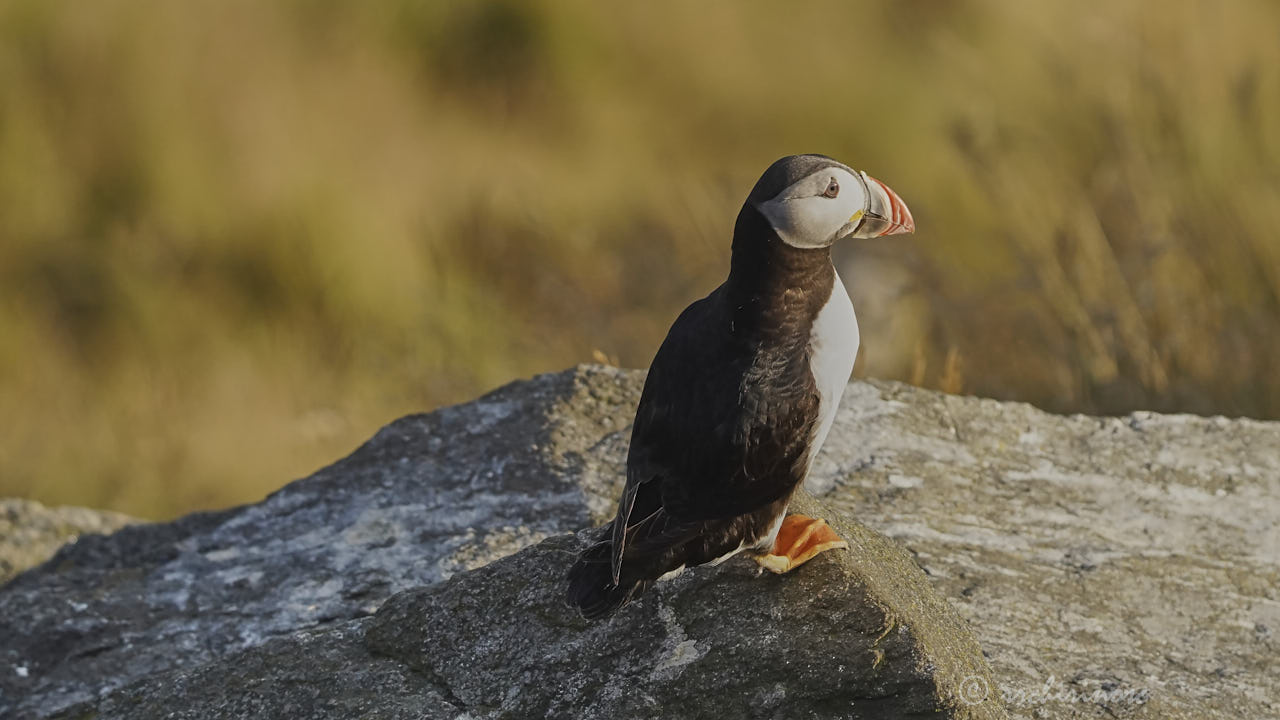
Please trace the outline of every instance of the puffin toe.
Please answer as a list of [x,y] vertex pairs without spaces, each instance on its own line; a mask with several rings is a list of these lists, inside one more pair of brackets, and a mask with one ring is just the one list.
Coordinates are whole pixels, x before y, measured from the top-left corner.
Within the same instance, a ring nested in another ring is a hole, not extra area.
[[833,549],[848,549],[848,543],[837,535],[823,519],[794,514],[786,517],[783,521],[773,548],[768,554],[756,556],[755,560],[761,567],[780,574],[794,569],[821,553]]

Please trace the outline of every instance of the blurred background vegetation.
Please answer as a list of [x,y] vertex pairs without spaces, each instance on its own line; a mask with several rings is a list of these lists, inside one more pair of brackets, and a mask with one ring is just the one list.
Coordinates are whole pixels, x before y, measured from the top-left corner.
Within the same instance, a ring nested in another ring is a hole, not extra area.
[[0,494],[104,507],[155,518],[251,500],[344,454],[395,416],[463,400],[508,380],[600,358],[643,368],[678,310],[723,279],[734,215],[760,171],[781,154],[822,151],[881,178],[906,198],[920,227],[916,237],[841,247],[837,257],[862,319],[865,346],[856,373],[1035,404],[1057,411],[1121,413],[1135,408],[1280,418],[1280,6],[1273,2],[905,0],[860,3],[488,1],[0,0]]

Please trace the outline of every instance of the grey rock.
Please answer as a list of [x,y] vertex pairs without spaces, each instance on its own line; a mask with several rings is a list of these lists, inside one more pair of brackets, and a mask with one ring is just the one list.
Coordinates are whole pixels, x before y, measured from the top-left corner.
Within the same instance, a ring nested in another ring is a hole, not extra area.
[[617,483],[617,460],[582,456],[578,448],[624,446],[628,417],[614,411],[637,394],[642,378],[633,374],[597,370],[547,375],[495,391],[471,403],[398,420],[382,430],[349,457],[275,493],[261,503],[220,512],[192,515],[167,524],[134,525],[107,537],[90,536],[64,548],[44,565],[17,577],[0,589],[0,716],[42,716],[176,666],[193,667],[305,629],[333,625],[371,614],[395,591],[430,584],[505,555],[549,535],[588,526],[608,512],[606,499]]
[[826,450],[817,461],[816,476],[826,481],[826,502],[900,542],[914,554],[937,588],[974,627],[1015,718],[1280,718],[1280,642],[1274,632],[1280,625],[1280,422],[1144,413],[1112,418],[1051,415],[1024,404],[946,395],[874,380],[851,385]]
[[[1144,414],[1119,418],[1061,417],[1019,404],[942,395],[890,382],[853,382],[809,484],[834,515],[853,517],[907,547],[936,589],[971,626],[995,671],[992,684],[959,685],[968,700],[1004,695],[1015,718],[1226,718],[1280,717],[1280,680],[1275,672],[1280,607],[1280,423]],[[422,700],[422,717],[447,716],[470,699],[468,686],[426,673],[426,635],[395,650],[396,657],[369,656],[354,638],[356,630],[382,621],[366,617],[397,591],[422,586],[387,607],[415,599],[508,567],[488,564],[539,540],[605,520],[620,486],[627,431],[643,375],[638,373],[591,367],[507,387],[470,404],[392,423],[353,456],[250,507],[126,529],[106,538],[83,538],[49,562],[0,588],[0,717],[163,716],[120,712],[126,698],[177,713],[185,707],[169,690],[178,684],[207,701],[205,717],[239,717],[230,688],[215,703],[213,684],[267,683],[288,664],[297,681],[286,694],[313,703],[300,717],[398,717],[392,706],[344,715],[323,709],[343,698],[332,673],[383,673],[389,693]],[[662,607],[681,609],[679,591],[736,582],[749,565],[693,570],[613,622],[651,623]],[[683,666],[682,677],[711,671],[703,656]],[[688,641],[698,626],[676,613]],[[820,557],[812,571],[829,572],[829,561]],[[813,579],[804,567],[787,582]]]
[[0,500],[0,586],[20,572],[48,560],[62,545],[76,541],[81,535],[109,533],[139,520],[120,513],[69,506],[49,507],[31,500],[11,498]]
[[792,507],[813,516],[831,516],[833,527],[851,543],[850,551],[830,551],[784,577],[762,572],[746,558],[683,572],[604,622],[587,622],[563,603],[565,566],[587,541],[566,534],[448,582],[395,595],[381,608],[369,626],[369,644],[377,653],[397,658],[439,682],[447,697],[474,717],[513,718],[813,718],[1006,717],[995,701],[968,708],[962,696],[964,682],[991,683],[989,671],[975,640],[958,616],[931,590],[925,577],[904,551],[878,534],[834,516],[810,498],[800,498]]
[[371,657],[362,643],[368,618],[348,621],[272,639],[235,655],[226,662],[212,662],[190,668],[164,671],[104,696],[101,700],[70,708],[53,716],[61,720],[164,718],[168,720],[205,720],[209,718],[242,718],[246,720],[326,718],[377,718],[385,720],[449,720],[459,717],[460,709],[446,700],[428,678],[391,659]]

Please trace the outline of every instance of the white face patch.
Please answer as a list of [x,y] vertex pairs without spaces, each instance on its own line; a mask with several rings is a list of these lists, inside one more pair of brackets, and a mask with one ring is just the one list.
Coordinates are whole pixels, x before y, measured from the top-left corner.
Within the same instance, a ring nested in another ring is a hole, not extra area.
[[[846,169],[835,165],[818,171],[798,181],[785,189],[775,197],[757,206],[784,242],[798,248],[824,248],[855,231],[868,204],[865,184]],[[833,180],[839,187],[835,198],[825,195]]]

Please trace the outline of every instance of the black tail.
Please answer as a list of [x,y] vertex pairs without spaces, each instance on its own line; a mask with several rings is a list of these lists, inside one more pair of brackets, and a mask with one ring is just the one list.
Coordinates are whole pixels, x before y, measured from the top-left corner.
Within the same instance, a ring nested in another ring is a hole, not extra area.
[[619,583],[615,585],[612,579],[611,564],[612,545],[606,532],[604,538],[584,550],[570,570],[568,576],[568,588],[566,599],[571,606],[577,607],[586,619],[596,619],[611,614],[644,592],[653,580],[637,578],[624,567]]

